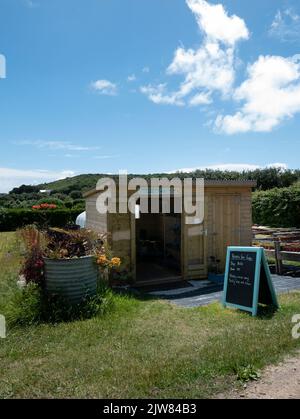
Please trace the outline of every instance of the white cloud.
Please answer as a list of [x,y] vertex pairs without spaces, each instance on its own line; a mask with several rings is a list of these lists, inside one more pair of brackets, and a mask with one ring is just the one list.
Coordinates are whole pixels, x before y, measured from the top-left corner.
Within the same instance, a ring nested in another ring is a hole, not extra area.
[[16,143],[17,145],[21,145],[26,146],[26,145],[33,146],[40,149],[61,150],[76,151],[80,152],[81,151],[89,151],[98,150],[102,147],[96,146],[90,146],[75,144],[70,142],[58,141],[52,141],[37,140],[33,141],[21,141]]
[[189,99],[189,104],[192,106],[197,106],[202,105],[209,104],[213,101],[212,100],[209,93],[199,93]]
[[131,74],[133,75],[129,75],[127,78],[127,81],[130,82],[136,81],[136,77],[135,74]]
[[119,157],[119,155],[97,155],[92,157],[95,159],[102,160],[110,159],[114,159]]
[[288,169],[288,165],[285,163],[273,163],[268,165],[267,164],[267,168],[276,168],[284,170],[287,170]]
[[191,168],[186,168],[174,170],[168,173],[177,173],[175,172],[184,173],[191,173],[196,171],[197,170],[203,170],[207,169],[211,170],[232,171],[242,172],[245,171],[253,171],[259,169],[275,167],[276,168],[280,168],[284,170],[285,170],[289,167],[284,163],[276,163],[268,164],[264,166],[252,164],[232,163],[222,163],[220,164],[216,164]]
[[147,66],[143,68],[142,71],[144,73],[149,73],[150,72],[150,68]]
[[179,95],[175,92],[176,93],[167,94],[166,91],[166,84],[160,84],[156,86],[154,86],[150,85],[141,87],[140,90],[142,93],[148,96],[149,100],[156,104],[166,104],[170,105],[183,106],[184,102],[180,99],[180,95]]
[[69,170],[63,171],[34,170],[23,170],[7,168],[0,167],[0,193],[6,193],[15,187],[17,187],[23,184],[37,184],[56,180],[61,179],[75,175],[75,172]]
[[229,16],[228,15],[222,4],[213,5],[204,0],[186,0],[189,7],[195,15],[199,26],[202,29],[206,36],[212,40],[225,43],[233,46],[238,41],[242,39],[248,39],[249,35],[249,32],[243,19],[235,15]]
[[234,62],[234,52],[232,48],[223,49],[218,43],[212,43],[207,41],[196,51],[192,49],[186,50],[182,48],[178,48],[175,54],[173,61],[166,71],[171,75],[185,75],[185,80],[181,85],[178,94],[184,97],[193,92],[197,92],[206,93],[218,90],[225,94],[229,92],[235,79]]
[[249,32],[244,21],[235,15],[229,16],[227,12],[221,4],[213,5],[204,0],[185,0],[188,6],[194,14],[198,24],[204,36],[203,42],[198,49],[186,49],[182,47],[178,48],[175,52],[173,60],[167,69],[167,75],[181,75],[185,78],[176,91],[169,93],[168,94],[166,84],[161,84],[157,86],[142,86],[141,91],[153,102],[159,104],[168,104],[179,105],[188,104],[193,106],[207,104],[211,102],[211,96],[213,91],[219,91],[224,96],[230,92],[235,78],[235,47],[237,42],[244,39],[248,39]]
[[283,42],[296,41],[300,39],[300,16],[292,9],[291,8],[281,11],[280,9],[276,14],[269,30],[269,35]]
[[91,83],[91,88],[100,94],[105,95],[112,96],[116,96],[118,92],[117,85],[107,80],[98,80]]
[[256,62],[248,67],[248,77],[234,93],[234,99],[239,102],[243,100],[244,104],[234,115],[219,116],[216,120],[216,128],[222,132],[229,134],[252,131],[257,132],[269,132],[280,124],[284,120],[292,117],[300,111],[300,56],[286,58],[279,56],[260,56]]

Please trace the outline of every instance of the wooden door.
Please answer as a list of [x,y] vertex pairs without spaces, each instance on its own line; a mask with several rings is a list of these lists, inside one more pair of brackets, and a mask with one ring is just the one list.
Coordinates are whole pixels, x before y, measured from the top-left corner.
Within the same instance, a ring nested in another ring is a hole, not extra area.
[[224,270],[226,260],[227,246],[240,246],[241,228],[241,196],[238,194],[215,194],[213,201],[213,223],[214,257],[220,261],[220,268]]
[[207,257],[206,242],[207,234],[204,223],[197,225],[188,225],[183,222],[185,218],[183,215],[182,226],[182,261],[184,277],[186,279],[199,279],[207,277]]

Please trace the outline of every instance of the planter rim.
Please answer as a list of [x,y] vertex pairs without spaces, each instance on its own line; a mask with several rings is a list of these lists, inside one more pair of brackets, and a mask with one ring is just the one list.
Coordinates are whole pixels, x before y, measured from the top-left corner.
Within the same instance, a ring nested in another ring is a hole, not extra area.
[[62,258],[58,259],[54,258],[43,257],[43,260],[48,261],[62,262],[71,261],[75,261],[85,259],[92,258],[96,257],[93,255],[87,255],[89,256],[85,256],[70,258]]

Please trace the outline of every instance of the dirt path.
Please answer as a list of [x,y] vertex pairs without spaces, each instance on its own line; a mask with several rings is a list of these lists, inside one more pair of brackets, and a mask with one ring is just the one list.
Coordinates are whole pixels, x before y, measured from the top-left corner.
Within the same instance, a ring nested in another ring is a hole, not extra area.
[[236,391],[226,395],[225,398],[244,399],[300,399],[300,351],[297,356],[287,359],[283,362],[275,366],[268,367],[263,371],[260,381],[249,383],[243,391]]

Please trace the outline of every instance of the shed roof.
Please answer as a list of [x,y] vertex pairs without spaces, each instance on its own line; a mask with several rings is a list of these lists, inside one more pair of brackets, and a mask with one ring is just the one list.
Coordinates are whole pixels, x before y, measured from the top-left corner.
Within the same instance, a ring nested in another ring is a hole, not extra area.
[[[256,187],[257,183],[256,181],[248,180],[205,180],[205,187],[213,187],[211,188],[218,187],[225,187],[223,188],[230,187],[234,187],[238,188],[245,187],[252,188]],[[83,195],[84,198],[87,198],[95,194],[100,192],[100,191],[96,189],[92,189],[92,190],[85,192]]]

